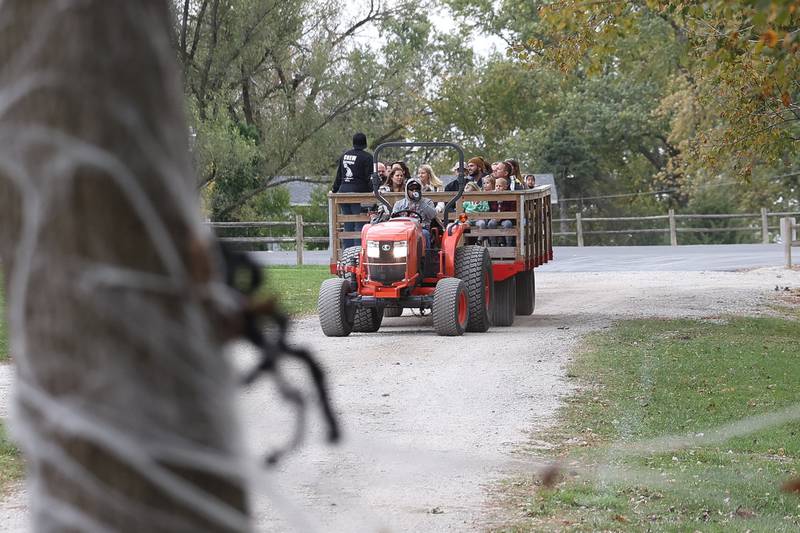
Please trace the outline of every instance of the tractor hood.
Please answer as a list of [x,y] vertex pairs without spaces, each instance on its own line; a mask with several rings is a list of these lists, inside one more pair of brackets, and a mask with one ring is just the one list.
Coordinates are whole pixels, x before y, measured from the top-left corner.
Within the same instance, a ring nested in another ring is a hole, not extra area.
[[384,222],[365,227],[366,233],[366,239],[380,241],[392,241],[411,240],[420,228],[419,224],[416,220],[409,218],[397,218]]

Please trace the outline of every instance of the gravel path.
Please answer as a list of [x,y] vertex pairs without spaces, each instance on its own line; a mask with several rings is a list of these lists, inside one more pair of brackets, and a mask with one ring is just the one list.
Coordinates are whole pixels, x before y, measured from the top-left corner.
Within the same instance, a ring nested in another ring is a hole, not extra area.
[[[355,334],[343,339],[323,338],[315,316],[297,322],[293,338],[313,348],[329,371],[334,402],[343,419],[348,438],[343,445],[332,449],[319,444],[321,433],[318,419],[304,449],[288,457],[256,490],[253,505],[259,531],[452,531],[479,530],[491,512],[487,496],[492,483],[512,471],[515,452],[551,421],[562,396],[569,392],[564,367],[586,333],[608,326],[616,319],[639,317],[706,317],[757,312],[775,295],[774,286],[800,287],[800,273],[773,268],[742,272],[686,272],[540,273],[537,277],[537,309],[533,317],[518,317],[513,328],[494,328],[486,334],[469,334],[459,338],[438,338],[432,332],[429,319],[406,317],[387,319],[378,334]],[[248,449],[255,453],[266,451],[285,439],[290,418],[281,415],[269,384],[243,393],[240,406]],[[10,493],[0,505],[0,531],[17,531],[25,527],[24,489]],[[245,365],[252,355],[240,347],[230,353],[237,365]],[[0,395],[6,395],[10,372],[0,368]],[[0,414],[6,414],[7,397],[0,397]]]

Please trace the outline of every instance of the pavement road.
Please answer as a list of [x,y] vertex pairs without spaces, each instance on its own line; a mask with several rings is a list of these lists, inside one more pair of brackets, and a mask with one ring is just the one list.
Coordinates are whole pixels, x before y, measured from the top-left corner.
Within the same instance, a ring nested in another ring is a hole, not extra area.
[[[692,245],[672,247],[668,246],[568,247],[558,247],[554,249],[555,261],[538,268],[537,272],[610,272],[635,271],[732,271],[772,266],[782,266],[784,261],[782,245],[777,244],[738,244],[734,245]],[[292,252],[254,252],[255,258],[264,264],[275,265],[295,265],[296,253]],[[304,263],[311,265],[328,265],[330,255],[328,251],[309,251],[304,253]]]

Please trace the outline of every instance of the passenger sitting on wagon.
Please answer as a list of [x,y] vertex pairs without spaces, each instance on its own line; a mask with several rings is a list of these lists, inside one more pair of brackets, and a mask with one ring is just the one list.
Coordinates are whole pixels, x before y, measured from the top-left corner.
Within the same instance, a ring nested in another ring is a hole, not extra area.
[[[473,157],[468,161],[465,178],[466,182],[475,181],[479,187],[482,187],[482,179],[484,175],[485,168],[485,164],[482,158],[478,157]],[[445,191],[452,192],[457,191],[459,186],[457,178],[446,185]]]
[[[493,212],[516,212],[516,201],[510,200],[508,201],[490,202],[490,210]],[[491,246],[515,246],[515,237],[511,236],[504,236],[499,239],[495,237],[490,238]],[[504,192],[508,190],[509,184],[507,178],[500,178],[495,180],[495,192]],[[514,227],[514,220],[504,219],[500,221],[500,226],[504,229],[510,229]],[[498,219],[490,219],[487,225],[487,229],[498,229]]]
[[437,216],[436,208],[432,200],[422,197],[422,184],[418,178],[413,177],[406,181],[405,188],[405,197],[395,203],[392,210],[392,215],[405,211],[413,212],[418,214],[426,242],[426,250],[430,249],[431,245],[430,228],[431,221]]
[[391,173],[386,183],[379,188],[379,191],[383,193],[392,192],[404,192],[405,188],[405,176],[402,169],[396,168]]
[[520,190],[525,188],[521,171],[518,161],[514,159],[506,159],[505,162],[510,166],[510,170],[508,178],[510,179],[509,188],[511,190]]
[[[488,201],[471,201],[465,200],[463,203],[463,209],[466,214],[472,215],[489,212],[489,205]],[[479,230],[485,229],[486,225],[486,219],[474,219],[470,218],[469,221],[470,226],[474,226]],[[474,181],[470,181],[465,186],[464,193],[474,192],[481,192],[478,186]],[[484,181],[485,185],[488,181]],[[474,242],[478,242],[476,238]]]
[[535,177],[535,175],[531,174],[527,174],[524,178],[524,184],[527,189],[530,189],[535,188],[536,184]]

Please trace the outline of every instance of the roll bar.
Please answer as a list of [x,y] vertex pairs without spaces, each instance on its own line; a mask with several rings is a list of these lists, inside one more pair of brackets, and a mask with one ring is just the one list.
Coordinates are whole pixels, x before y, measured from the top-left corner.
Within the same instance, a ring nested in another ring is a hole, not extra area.
[[379,190],[380,184],[380,178],[377,165],[379,160],[378,156],[381,151],[385,149],[398,147],[403,148],[414,148],[418,147],[427,148],[451,148],[458,152],[459,160],[457,179],[459,183],[459,187],[456,196],[449,201],[445,208],[443,226],[447,228],[450,211],[463,194],[465,185],[464,170],[464,152],[462,147],[458,144],[446,142],[387,142],[379,145],[374,152],[374,170],[371,178],[374,194],[378,201],[387,207],[391,213],[392,208],[386,199],[381,195]]

